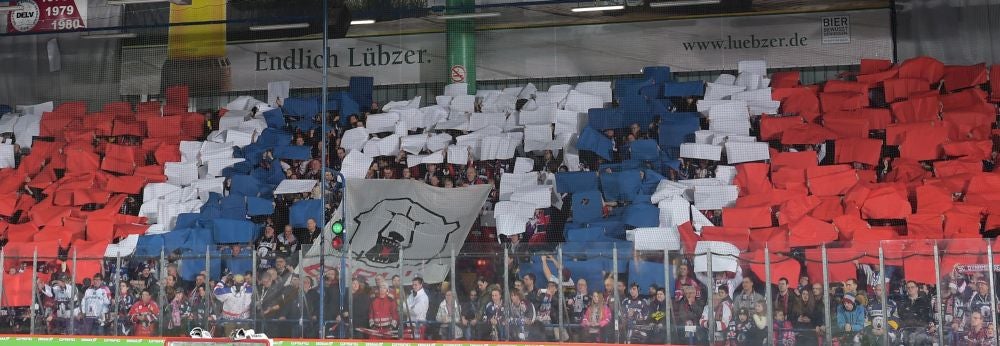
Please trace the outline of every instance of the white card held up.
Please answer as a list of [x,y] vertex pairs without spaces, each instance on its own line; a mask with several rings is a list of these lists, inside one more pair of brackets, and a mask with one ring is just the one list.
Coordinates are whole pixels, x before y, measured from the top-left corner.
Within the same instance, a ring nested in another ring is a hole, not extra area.
[[424,127],[424,115],[420,109],[402,109],[395,112],[399,114],[399,121],[406,123],[406,130],[412,130]]
[[720,74],[713,83],[717,84],[726,85],[730,85],[730,86],[735,84],[736,76],[728,74]]
[[505,125],[507,117],[504,113],[472,113],[470,117],[468,131],[476,131],[491,126],[502,127]]
[[427,141],[427,146],[428,150],[433,151],[439,151],[444,149],[451,144],[453,139],[451,135],[444,133],[439,133],[431,136]]
[[759,89],[746,91],[737,93],[732,95],[731,100],[747,101],[770,101],[772,100],[770,88]]
[[345,148],[348,151],[358,150],[362,149],[369,138],[369,132],[367,128],[360,127],[348,130],[343,135],[341,142],[341,147]]
[[468,95],[468,83],[453,83],[445,86],[444,94],[447,96],[459,96]]
[[739,260],[741,252],[735,245],[726,242],[712,241],[700,241],[696,244],[695,251],[695,264],[694,269],[696,273],[703,273],[708,272],[707,257],[708,252],[712,252],[712,272],[736,272],[739,268]]
[[749,114],[746,102],[740,100],[738,101],[731,101],[717,104],[708,110],[708,118],[711,120],[739,119],[740,120],[749,118]]
[[539,176],[537,172],[531,172],[527,173],[522,173],[518,174],[508,173],[504,173],[501,175],[500,186],[500,200],[509,200],[511,195],[519,188],[524,187],[536,186],[539,185]]
[[589,109],[596,108],[602,108],[605,102],[601,96],[584,93],[576,90],[571,90],[568,96],[564,108],[566,110],[584,113],[589,111]]
[[555,135],[564,134],[568,134],[579,133],[586,124],[586,113],[580,113],[572,111],[560,110],[555,111]]
[[527,173],[533,170],[535,162],[532,158],[528,157],[517,157],[515,160],[515,165],[513,171],[516,174],[523,173]]
[[355,178],[365,178],[373,160],[373,158],[366,155],[359,150],[352,150],[347,154],[342,163],[341,172],[346,179]]
[[719,181],[723,185],[728,185],[732,184],[734,179],[737,174],[736,168],[734,166],[718,165],[716,168],[715,179]]
[[730,85],[714,83],[707,83],[704,98],[706,100],[720,100],[729,98],[733,94],[744,91],[746,87],[740,86]]
[[242,110],[232,110],[227,112],[220,118],[219,123],[219,130],[238,129],[242,125],[244,121],[249,120],[250,116],[250,111]]
[[216,159],[206,162],[207,170],[205,171],[206,177],[204,178],[221,177],[224,169],[230,167],[231,167],[237,163],[245,161],[245,159],[241,158],[219,158],[221,159]]
[[450,110],[455,111],[469,113],[474,112],[475,108],[475,95],[460,95],[453,98],[450,104]]
[[0,169],[5,168],[14,168],[16,165],[15,159],[14,144],[0,144]]
[[395,112],[386,112],[388,113],[372,114],[367,116],[365,127],[371,133],[394,132],[395,128],[395,124],[400,120],[400,114]]
[[494,215],[498,234],[509,235],[507,236],[518,234],[525,232],[527,223],[534,214],[535,209],[534,205],[520,202],[506,201],[499,201],[494,208]]
[[694,194],[695,206],[700,210],[715,210],[734,206],[735,202],[738,197],[738,187],[734,185],[726,185],[712,186],[703,185],[694,187]]
[[252,133],[245,132],[234,129],[230,129],[225,131],[225,142],[228,142],[240,147],[243,147],[252,143]]
[[683,143],[680,147],[680,157],[685,158],[703,159],[708,160],[717,161],[721,160],[722,146],[711,145],[707,144],[687,143]]
[[52,112],[54,109],[54,102],[52,101],[42,103],[33,105],[19,105],[15,106],[15,110],[23,115],[27,115],[40,116],[46,112]]
[[312,192],[318,182],[317,180],[305,179],[286,179],[281,181],[272,194],[278,195],[281,194],[304,193]]
[[543,106],[545,107],[540,107],[536,110],[532,111],[522,110],[519,114],[519,125],[549,125],[554,123],[556,110],[553,106]]
[[717,119],[709,121],[709,129],[711,130],[729,135],[731,134],[748,136],[751,124],[749,119],[743,119],[725,118],[723,119]]
[[755,90],[759,87],[760,83],[761,75],[746,73],[740,73],[733,85],[745,87],[745,90],[751,91]]
[[523,186],[516,189],[514,191],[510,196],[511,201],[527,203],[534,205],[536,209],[548,208],[551,207],[552,185],[537,185],[535,186]]
[[267,102],[269,105],[276,106],[278,105],[277,100],[279,99],[283,100],[289,98],[290,81],[276,81],[272,82],[269,82],[267,86]]
[[265,104],[265,103],[254,98],[250,96],[239,96],[234,100],[228,103],[224,108],[230,111],[249,111],[255,107]]
[[556,85],[551,85],[548,90],[549,93],[567,93],[574,88],[572,87],[574,86],[567,84],[558,84]]
[[753,74],[761,76],[767,75],[767,65],[766,61],[760,60],[750,60],[746,61],[742,61],[738,62],[738,73],[742,74],[745,73]]
[[768,143],[764,142],[738,142],[732,141],[726,143],[725,146],[727,156],[727,160],[729,164],[758,161],[770,160],[769,154],[770,154]]
[[3,115],[0,119],[0,133],[14,132],[14,128],[17,121],[19,117],[19,114],[12,113],[8,113]]
[[603,103],[607,103],[612,102],[612,83],[609,81],[594,81],[590,82],[582,82],[577,84],[574,90],[587,94],[594,95],[600,97]]
[[677,228],[671,227],[657,227],[655,228],[638,228],[631,230],[635,251],[661,251],[666,250],[675,251],[679,251],[682,246]]
[[164,174],[167,178],[168,183],[180,186],[185,186],[198,179],[198,166],[194,163],[186,163],[168,162],[164,164]]
[[418,154],[426,148],[428,138],[427,134],[418,134],[405,136],[401,138],[401,149],[405,151],[410,154]]
[[469,147],[465,146],[452,145],[447,148],[447,160],[449,164],[465,165],[469,163]]

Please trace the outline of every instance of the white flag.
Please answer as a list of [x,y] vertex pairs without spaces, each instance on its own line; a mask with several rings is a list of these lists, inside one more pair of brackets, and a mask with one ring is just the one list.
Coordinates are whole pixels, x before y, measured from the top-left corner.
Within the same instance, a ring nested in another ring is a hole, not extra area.
[[[342,250],[349,253],[349,266],[352,271],[349,275],[391,277],[400,273],[399,267],[402,263],[403,282],[409,282],[413,277],[420,276],[428,283],[437,283],[447,279],[450,269],[450,255],[453,248],[456,252],[461,248],[491,189],[491,185],[477,185],[459,188],[436,188],[420,182],[403,180],[347,179],[346,200],[347,219],[345,223],[345,240]],[[324,243],[327,268],[339,268],[342,252],[333,249],[329,240]],[[320,247],[312,247],[303,267],[312,275],[318,274]]]

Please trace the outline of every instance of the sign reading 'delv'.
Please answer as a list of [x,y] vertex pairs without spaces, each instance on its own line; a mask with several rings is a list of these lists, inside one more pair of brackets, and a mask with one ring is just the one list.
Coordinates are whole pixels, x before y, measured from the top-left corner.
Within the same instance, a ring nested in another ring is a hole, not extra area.
[[11,1],[11,4],[21,6],[21,9],[9,13],[8,32],[39,32],[69,30],[86,28],[87,16],[87,0],[21,0],[19,1]]

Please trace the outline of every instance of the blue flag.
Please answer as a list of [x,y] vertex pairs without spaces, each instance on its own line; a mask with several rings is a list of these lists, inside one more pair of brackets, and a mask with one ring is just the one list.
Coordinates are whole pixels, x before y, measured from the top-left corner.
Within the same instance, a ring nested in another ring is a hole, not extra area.
[[580,150],[588,150],[607,160],[613,160],[612,152],[613,146],[613,142],[603,134],[588,126],[584,128],[577,141],[577,148]]
[[589,191],[598,190],[598,180],[596,172],[580,171],[582,172],[560,172],[555,174],[556,186],[556,191],[560,193],[573,193],[581,191]]
[[324,208],[321,200],[315,199],[309,199],[305,200],[301,200],[293,204],[289,209],[289,222],[293,227],[300,228],[304,228],[307,224],[307,220],[311,218],[315,220],[318,224],[322,222],[324,214]]
[[319,113],[319,99],[314,97],[312,98],[288,98],[283,101],[283,108],[285,113],[290,115],[311,117]]
[[676,97],[699,96],[704,96],[705,84],[701,81],[691,81],[689,82],[665,83],[664,88],[663,97]]
[[257,226],[248,220],[217,219],[212,221],[212,232],[215,242],[219,244],[248,243],[253,242],[257,237]]
[[572,213],[574,222],[579,223],[584,223],[602,219],[603,199],[600,191],[587,191],[585,192],[581,192],[573,193],[572,198]]
[[281,109],[276,108],[262,113],[263,117],[264,117],[267,124],[268,128],[282,128],[285,126],[285,122],[284,115]]

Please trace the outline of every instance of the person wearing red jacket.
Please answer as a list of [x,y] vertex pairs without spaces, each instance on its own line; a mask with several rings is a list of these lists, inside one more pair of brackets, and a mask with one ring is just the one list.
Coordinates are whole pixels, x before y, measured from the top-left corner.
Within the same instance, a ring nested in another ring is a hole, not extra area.
[[399,321],[399,315],[398,308],[394,299],[390,298],[388,294],[388,284],[383,281],[379,285],[377,296],[372,301],[370,310],[369,321],[370,326],[380,335],[386,336],[391,335],[398,325]]
[[143,290],[141,294],[141,300],[132,305],[129,311],[129,316],[134,326],[135,336],[152,336],[155,334],[160,311],[158,306],[151,298],[151,293],[147,290]]

